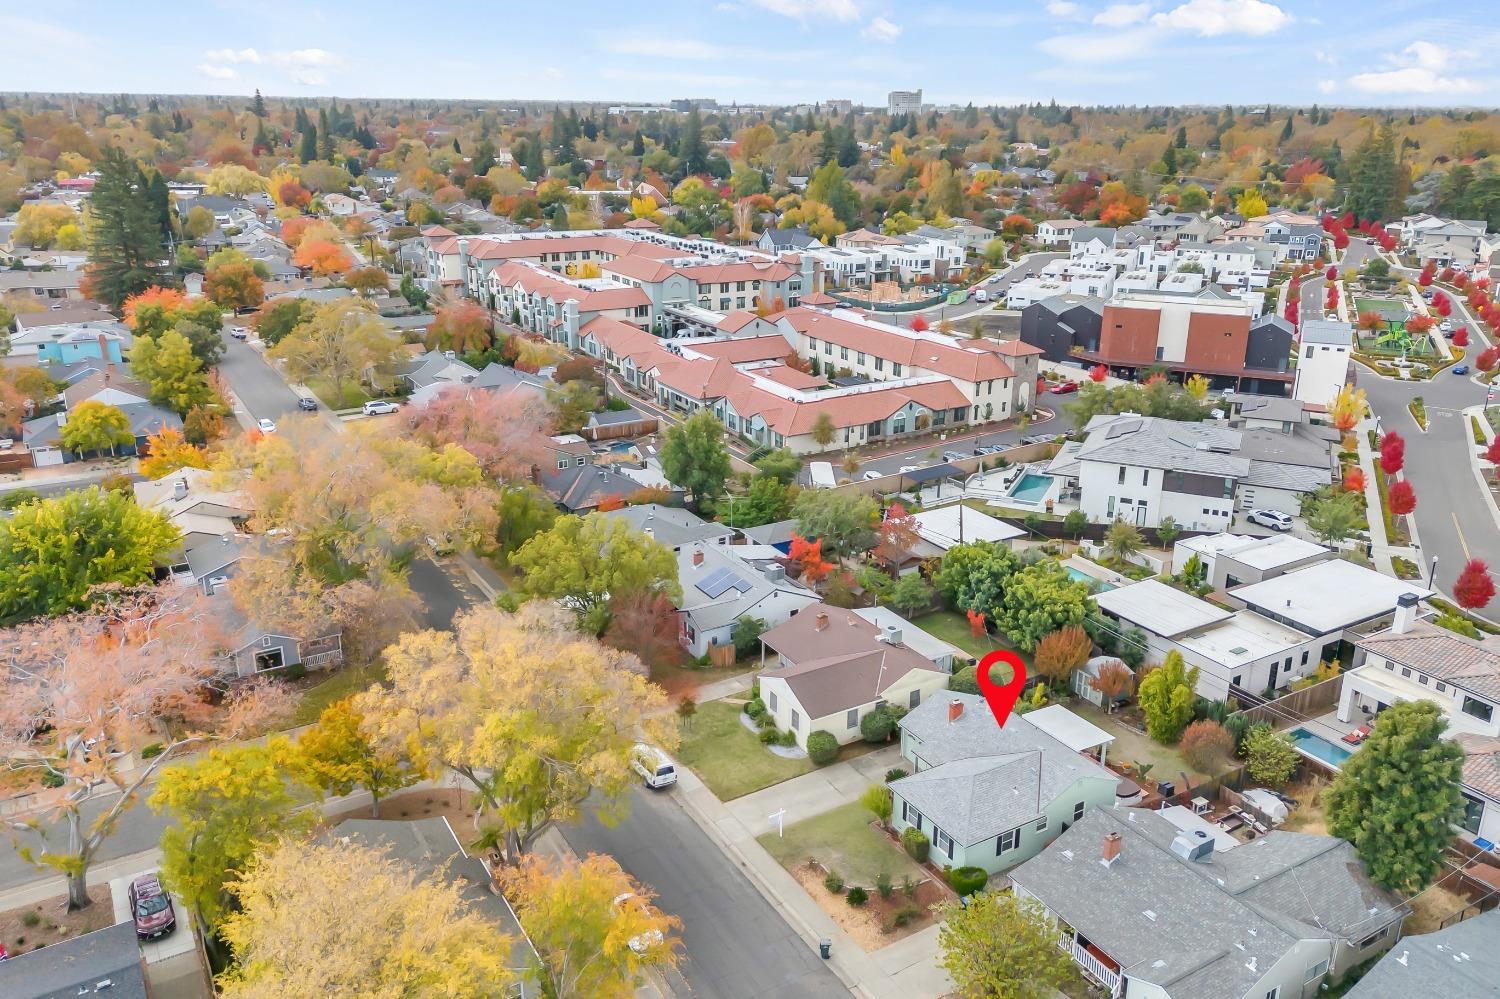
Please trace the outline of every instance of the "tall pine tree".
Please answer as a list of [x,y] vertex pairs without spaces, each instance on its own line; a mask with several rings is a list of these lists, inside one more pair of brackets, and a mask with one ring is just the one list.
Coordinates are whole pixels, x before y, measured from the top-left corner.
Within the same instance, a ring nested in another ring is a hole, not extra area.
[[318,135],[316,126],[309,124],[302,133],[299,152],[299,158],[303,164],[316,160],[318,152]]
[[1389,127],[1384,126],[1369,134],[1348,161],[1348,190],[1345,206],[1358,219],[1386,221],[1396,217],[1405,192],[1399,164],[1396,155],[1393,135]]
[[118,311],[126,298],[160,282],[163,251],[160,219],[151,202],[148,186],[138,166],[115,146],[105,146],[97,163],[99,175],[91,196],[91,208],[94,218],[91,234],[89,280],[93,295]]
[[267,116],[267,111],[263,96],[258,88],[256,88],[252,107],[253,114],[260,119],[265,119]]

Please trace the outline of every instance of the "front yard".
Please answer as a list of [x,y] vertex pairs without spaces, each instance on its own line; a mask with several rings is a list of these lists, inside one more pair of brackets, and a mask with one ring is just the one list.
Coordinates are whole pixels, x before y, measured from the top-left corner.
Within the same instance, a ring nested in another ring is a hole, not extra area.
[[700,705],[692,715],[681,720],[678,758],[698,775],[720,800],[727,801],[809,772],[814,768],[807,758],[789,759],[774,755],[739,719],[741,707],[738,703],[714,701]]

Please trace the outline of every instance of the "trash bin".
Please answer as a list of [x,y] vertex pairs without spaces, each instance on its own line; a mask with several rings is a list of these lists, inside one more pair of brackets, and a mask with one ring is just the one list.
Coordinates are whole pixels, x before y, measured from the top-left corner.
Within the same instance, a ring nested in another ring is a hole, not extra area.
[[826,960],[830,958],[831,952],[832,942],[830,938],[821,938],[819,944],[820,957]]

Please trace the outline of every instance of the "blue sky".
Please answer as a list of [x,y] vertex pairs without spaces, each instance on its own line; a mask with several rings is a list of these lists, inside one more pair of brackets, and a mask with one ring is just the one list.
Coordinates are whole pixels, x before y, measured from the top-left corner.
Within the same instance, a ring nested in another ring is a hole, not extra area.
[[249,94],[257,87],[268,95],[556,99],[636,102],[691,96],[746,102],[794,103],[838,98],[883,105],[888,89],[922,88],[927,102],[1013,103],[1054,98],[1063,103],[1195,104],[1500,105],[1500,72],[1490,60],[1500,46],[1500,19],[1491,3],[1468,0],[1000,0],[898,4],[891,0],[662,0],[646,5],[600,0],[393,3],[382,0],[200,0],[190,4],[140,0],[6,0],[0,13],[0,89]]

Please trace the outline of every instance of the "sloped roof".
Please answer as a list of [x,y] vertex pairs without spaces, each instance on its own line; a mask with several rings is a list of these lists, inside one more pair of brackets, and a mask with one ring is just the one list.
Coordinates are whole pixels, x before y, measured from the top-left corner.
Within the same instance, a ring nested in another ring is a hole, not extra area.
[[1500,910],[1492,910],[1431,933],[1406,935],[1345,994],[1345,999],[1409,999],[1416,996],[1430,996],[1454,999],[1495,994],[1496,983],[1500,981],[1500,948],[1494,945],[1500,938]]
[[1500,650],[1488,643],[1474,640],[1418,619],[1404,635],[1386,631],[1360,640],[1358,645],[1391,661],[1417,669],[1439,680],[1475,693],[1500,699]]

